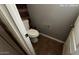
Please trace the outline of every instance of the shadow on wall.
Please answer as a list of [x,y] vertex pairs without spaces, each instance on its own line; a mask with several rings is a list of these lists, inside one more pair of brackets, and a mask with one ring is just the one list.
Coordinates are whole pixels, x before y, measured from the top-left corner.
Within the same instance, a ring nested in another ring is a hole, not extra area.
[[50,4],[52,5],[46,4],[41,5],[43,4],[39,5],[39,4],[32,5],[31,3],[30,5],[26,5],[28,6],[28,10],[31,18],[31,22],[34,28],[35,26],[39,31],[48,35],[59,39],[63,41],[65,41],[68,35],[70,30],[71,30],[71,26],[69,25],[73,25],[73,24],[77,17],[79,12],[79,6],[77,5],[78,6],[74,5],[58,5]]

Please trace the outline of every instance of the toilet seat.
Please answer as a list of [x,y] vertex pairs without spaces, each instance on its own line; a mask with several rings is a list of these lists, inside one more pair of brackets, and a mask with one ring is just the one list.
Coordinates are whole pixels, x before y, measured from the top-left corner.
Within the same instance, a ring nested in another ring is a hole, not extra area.
[[37,30],[33,29],[29,29],[28,32],[27,32],[30,38],[34,38],[39,36],[39,32]]

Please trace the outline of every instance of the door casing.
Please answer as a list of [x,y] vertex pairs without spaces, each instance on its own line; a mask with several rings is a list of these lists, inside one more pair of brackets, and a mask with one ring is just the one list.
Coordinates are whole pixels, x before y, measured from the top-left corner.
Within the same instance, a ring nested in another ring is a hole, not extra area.
[[27,33],[26,29],[25,28],[21,18],[17,9],[16,5],[14,4],[7,4],[5,5],[0,5],[0,16],[1,20],[7,27],[16,39],[17,41],[21,46],[27,54],[35,54],[33,47],[31,43],[30,38],[25,36]]

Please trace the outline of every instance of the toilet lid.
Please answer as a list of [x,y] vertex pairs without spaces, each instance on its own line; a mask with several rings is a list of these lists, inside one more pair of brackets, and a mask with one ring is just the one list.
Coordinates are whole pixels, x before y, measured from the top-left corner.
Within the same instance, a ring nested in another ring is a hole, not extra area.
[[38,31],[34,29],[30,29],[28,32],[28,35],[32,37],[36,37],[39,36],[39,32]]

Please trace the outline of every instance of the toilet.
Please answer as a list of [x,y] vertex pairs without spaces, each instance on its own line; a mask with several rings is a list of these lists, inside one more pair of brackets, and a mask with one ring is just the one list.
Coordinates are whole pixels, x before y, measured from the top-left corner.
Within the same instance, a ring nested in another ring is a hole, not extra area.
[[30,29],[29,22],[29,20],[27,19],[25,20],[23,20],[24,25],[27,31],[27,33],[30,38],[32,43],[37,43],[38,42],[38,38],[37,37],[39,36],[39,32],[35,29]]

